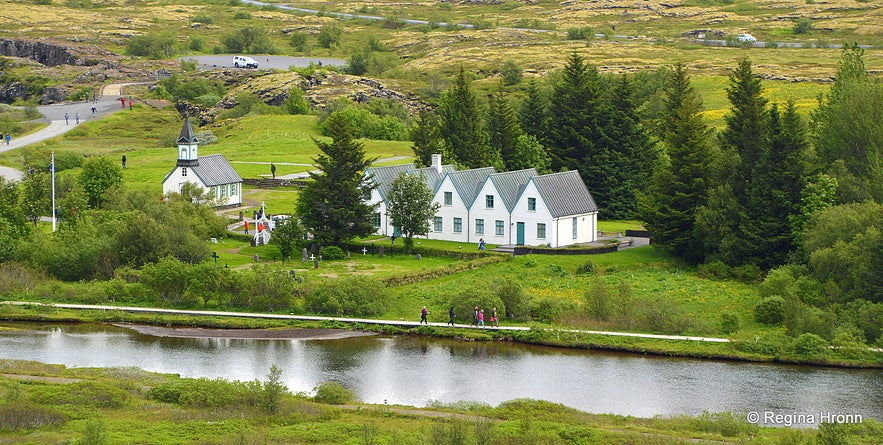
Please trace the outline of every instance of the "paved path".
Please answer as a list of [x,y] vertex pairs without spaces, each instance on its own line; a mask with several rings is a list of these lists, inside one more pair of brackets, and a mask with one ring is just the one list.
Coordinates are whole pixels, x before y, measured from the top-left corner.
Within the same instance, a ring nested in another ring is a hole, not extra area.
[[[38,111],[44,116],[38,120],[49,125],[35,132],[19,137],[14,137],[9,145],[4,144],[0,145],[0,153],[23,147],[56,137],[71,130],[77,126],[76,115],[80,116],[80,124],[103,117],[112,113],[122,110],[119,99],[124,88],[136,83],[106,85],[96,101],[68,102],[60,104],[37,106]],[[14,168],[0,166],[0,176],[13,180],[22,178],[24,173]],[[94,104],[96,111],[93,116],[91,109]],[[65,119],[66,112],[68,116],[67,122]]]
[[[81,310],[112,310],[145,313],[158,313],[203,316],[218,316],[252,318],[296,320],[317,321],[333,321],[357,324],[390,325],[408,327],[418,327],[422,324],[418,321],[396,320],[387,320],[315,316],[215,311],[189,310],[122,306],[100,305],[66,304],[59,303],[46,305],[59,308]],[[563,329],[547,329],[552,331],[614,336],[654,339],[695,341],[721,343],[728,343],[729,339],[723,338],[671,335],[648,334],[620,332]],[[471,325],[455,324],[454,328],[489,330],[512,331],[528,331],[533,328],[520,326],[476,327]],[[40,303],[7,301],[2,304],[25,305],[44,305]],[[431,322],[427,326],[446,327],[446,323]]]

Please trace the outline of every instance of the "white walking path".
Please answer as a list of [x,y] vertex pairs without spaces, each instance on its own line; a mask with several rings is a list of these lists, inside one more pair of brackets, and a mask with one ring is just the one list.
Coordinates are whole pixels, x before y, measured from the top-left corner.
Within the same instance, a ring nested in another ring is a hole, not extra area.
[[[145,313],[157,313],[181,315],[236,317],[251,318],[318,321],[332,321],[357,324],[389,325],[411,327],[417,327],[422,324],[416,321],[398,320],[388,320],[353,318],[276,314],[239,312],[191,310],[105,305],[66,304],[61,303],[49,304],[14,301],[8,301],[4,304],[23,305],[43,305],[65,309],[86,310],[109,310]],[[693,341],[721,343],[731,342],[725,338],[653,334],[567,329],[555,329],[549,328],[544,330],[599,335],[643,338],[652,339]],[[455,324],[454,328],[473,329],[482,329],[508,331],[528,331],[535,328],[520,326],[496,326],[478,327],[471,325]],[[431,322],[428,326],[445,327],[450,325],[445,323]]]

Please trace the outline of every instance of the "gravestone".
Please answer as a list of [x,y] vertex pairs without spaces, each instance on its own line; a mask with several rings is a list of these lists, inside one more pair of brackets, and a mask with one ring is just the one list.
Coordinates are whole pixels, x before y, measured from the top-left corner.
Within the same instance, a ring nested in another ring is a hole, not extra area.
[[318,269],[319,267],[319,260],[317,259],[313,259],[314,269]]
[[421,254],[416,254],[416,255],[415,259],[417,260],[421,260],[422,258]]
[[258,254],[254,254],[253,257],[253,261],[255,262],[259,262],[259,256]]
[[307,248],[303,248],[302,251],[302,262],[306,262],[308,259],[308,252]]
[[385,247],[381,246],[379,248],[379,257],[383,257],[384,255],[384,248]]

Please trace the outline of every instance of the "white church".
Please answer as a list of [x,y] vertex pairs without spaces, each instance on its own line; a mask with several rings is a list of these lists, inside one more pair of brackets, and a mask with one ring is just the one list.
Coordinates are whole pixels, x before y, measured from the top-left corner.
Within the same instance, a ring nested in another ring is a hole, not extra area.
[[386,210],[386,201],[392,181],[401,173],[422,175],[440,208],[431,222],[427,239],[434,239],[476,243],[482,240],[492,244],[560,247],[596,241],[598,208],[578,171],[571,171],[540,175],[533,169],[497,173],[493,167],[457,171],[455,167],[442,165],[441,155],[433,154],[431,167],[417,169],[413,164],[368,168],[365,174],[373,179],[378,186],[372,191],[369,203],[377,205],[374,215],[375,234],[390,236],[399,234],[390,222]]
[[216,206],[237,206],[242,204],[242,179],[221,154],[215,154],[199,157],[198,152],[199,142],[196,137],[188,117],[185,118],[181,132],[177,140],[178,148],[178,157],[176,166],[163,180],[163,195],[181,192],[183,185],[189,182],[196,185],[205,190],[215,198]]

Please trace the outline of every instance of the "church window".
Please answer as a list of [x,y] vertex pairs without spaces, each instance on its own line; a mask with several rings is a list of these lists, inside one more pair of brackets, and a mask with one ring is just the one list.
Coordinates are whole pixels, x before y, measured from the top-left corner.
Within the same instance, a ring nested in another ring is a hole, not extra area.
[[187,175],[187,169],[186,167],[182,167],[181,171],[181,175],[182,177],[186,177]]

